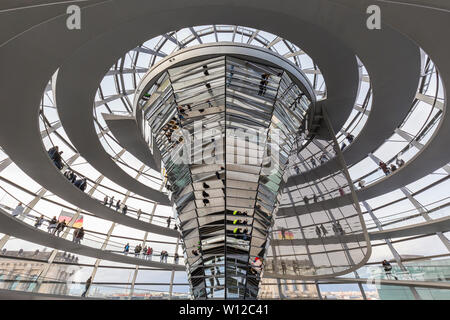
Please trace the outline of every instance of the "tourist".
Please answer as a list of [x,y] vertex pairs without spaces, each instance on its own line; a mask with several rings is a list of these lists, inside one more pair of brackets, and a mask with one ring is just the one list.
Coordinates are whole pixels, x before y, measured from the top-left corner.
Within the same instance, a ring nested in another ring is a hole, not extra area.
[[70,170],[66,170],[64,173],[64,176],[69,180],[70,180],[70,176],[71,172]]
[[111,208],[113,204],[114,200],[114,196],[112,196],[109,201],[109,207]]
[[397,157],[396,164],[398,167],[402,167],[405,163],[405,161],[401,159],[398,159]]
[[286,274],[287,268],[286,269],[286,264],[284,260],[281,261],[282,273],[285,274]]
[[85,289],[81,296],[84,297],[86,296],[86,294],[88,291],[91,285],[92,281],[92,277],[93,276],[89,277],[87,281],[86,280]]
[[41,217],[36,217],[36,224],[35,222],[34,227],[39,228],[42,224],[44,221],[44,215],[39,216]]
[[81,181],[80,187],[79,187],[81,191],[85,191],[87,187],[87,179],[85,178],[84,177]]
[[339,221],[337,221],[336,226],[337,229],[339,234],[342,235],[346,234],[345,233],[345,232],[342,227]]
[[382,263],[382,265],[386,274],[387,278],[391,278],[389,277],[392,276],[396,279],[394,280],[398,280],[398,278],[394,275],[392,275],[391,270],[392,270],[392,266],[391,265],[387,260],[383,260]]
[[77,178],[77,176],[72,170],[69,175],[69,181],[73,184],[74,184]]
[[321,231],[319,227],[320,226],[316,226],[315,230],[318,237],[320,238],[321,236]]
[[87,187],[87,182],[86,178],[81,178],[83,179],[76,180],[74,184],[75,186],[76,187],[80,189],[81,191],[85,191]]
[[260,96],[264,96],[266,92],[267,88],[268,80],[270,76],[270,74],[265,73],[261,75],[261,79],[259,89],[258,95]]
[[297,275],[300,268],[297,260],[293,260],[293,270],[296,275]]
[[49,156],[54,163],[58,168],[60,171],[63,167],[62,162],[62,155],[63,151],[59,151],[59,147],[58,146],[54,146],[47,151]]
[[81,241],[84,237],[84,229],[82,226],[80,229],[76,229],[74,232],[74,241],[76,244],[80,244]]
[[151,260],[150,261],[152,260],[153,249],[150,247],[148,247],[147,252],[147,260]]
[[62,155],[63,151],[59,151],[54,154],[54,156],[53,160],[56,167],[60,170],[62,170],[64,166],[63,167],[62,160]]
[[53,160],[55,156],[55,154],[59,152],[59,148],[58,146],[55,146],[51,147],[51,148],[47,150],[49,157]]
[[348,133],[347,132],[346,137],[347,141],[350,143],[352,143],[354,139],[354,136],[352,134]]
[[22,215],[24,211],[24,206],[23,208],[22,202],[19,202],[15,209],[12,212],[12,216],[15,217]]
[[361,189],[365,187],[365,181],[364,180],[360,180],[358,183],[358,185]]
[[380,161],[379,164],[379,166],[382,170],[386,176],[389,175],[390,171],[389,173],[389,169],[386,164],[387,163],[385,163],[382,161]]
[[49,224],[48,228],[47,226],[48,232],[53,234],[55,229],[56,229],[57,224],[57,222],[58,224],[57,219],[55,215],[49,223]]
[[332,223],[332,229],[336,236],[339,232],[339,231],[335,223]]
[[144,246],[142,250],[143,259],[146,259],[148,247],[145,245]]
[[303,199],[303,200],[307,206],[308,202],[309,204],[309,200],[307,196],[304,196]]
[[56,231],[56,236],[58,236],[59,237],[61,232],[64,231],[64,230],[66,226],[66,221],[64,220],[60,222],[59,222],[56,227],[55,232],[53,233],[54,235]]
[[135,251],[135,257],[138,257],[140,254],[142,248],[140,244],[139,244],[136,246],[135,247],[134,253]]

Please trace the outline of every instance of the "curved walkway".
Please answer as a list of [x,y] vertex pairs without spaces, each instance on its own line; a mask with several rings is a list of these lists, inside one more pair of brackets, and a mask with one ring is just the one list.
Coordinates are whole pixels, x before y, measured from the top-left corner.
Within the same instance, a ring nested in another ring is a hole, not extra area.
[[[78,203],[79,199],[75,196],[84,195],[82,203],[83,207],[79,206],[83,211],[90,212],[93,216],[102,218],[122,225],[156,234],[177,238],[179,235],[178,231],[151,223],[136,219],[114,210],[105,205],[97,199],[91,197],[86,193],[82,192],[72,184],[70,184],[73,188],[64,200],[74,203]],[[37,194],[25,188],[23,188],[7,179],[0,177],[1,180],[34,197],[38,196]],[[67,205],[62,207],[73,211],[75,209]],[[61,205],[61,203],[55,202],[53,203],[57,205]],[[163,216],[154,216],[160,218]]]
[[112,253],[104,250],[97,249],[70,241],[53,235],[41,230],[37,229],[30,225],[13,217],[1,208],[0,211],[0,232],[17,238],[44,246],[56,249],[94,258],[128,264],[152,267],[168,270],[185,271],[185,265],[169,264],[145,260],[125,255]]
[[[362,39],[371,31],[356,25],[362,23],[359,18],[345,20],[349,27],[354,26],[350,34],[348,29],[342,36],[350,41],[355,49],[355,52],[362,61],[368,72],[373,90],[372,105],[368,119],[362,131],[348,147],[342,152],[347,165],[351,165],[360,161],[369,153],[379,147],[384,141],[390,137],[406,117],[411,107],[417,91],[420,75],[421,58],[418,46],[394,29],[382,27],[382,32],[371,40],[362,50],[358,50],[358,44],[364,43]],[[336,157],[326,163],[299,175],[294,175],[289,177],[285,187],[302,184],[312,180],[324,177],[339,170],[339,165]],[[330,119],[336,117],[336,107],[330,103],[332,107],[325,105]],[[336,133],[342,128],[333,126]],[[386,52],[381,48],[389,48]]]
[[102,115],[109,129],[119,142],[121,146],[143,163],[149,167],[159,172],[161,171],[161,161],[159,151],[155,146],[153,149],[153,155],[138,128],[135,118],[132,116],[128,116],[109,114],[103,113]]
[[[414,158],[391,174],[378,180],[374,183],[362,189],[355,190],[359,201],[363,201],[380,196],[393,191],[416,181],[444,166],[450,161],[450,155],[446,151],[448,147],[448,141],[443,137],[438,135],[416,154]],[[280,207],[277,217],[300,215],[308,213],[336,208],[352,204],[353,200],[350,193],[346,195],[306,205]],[[441,126],[442,130],[445,130],[450,136],[450,120],[446,116]]]
[[90,297],[85,298],[77,296],[65,295],[48,294],[42,293],[37,293],[14,290],[0,289],[0,300],[105,300],[100,298],[88,298]]
[[[322,279],[320,280],[327,283],[325,284],[336,283],[351,283],[372,284],[391,285],[395,286],[416,287],[422,288],[441,289],[450,289],[450,282],[441,282],[409,280],[400,280],[378,279],[352,278],[332,278],[330,279]],[[264,278],[270,278],[290,280],[302,280],[302,278],[294,275],[278,274],[264,272]]]
[[[149,187],[135,179],[125,172],[111,157],[104,149],[95,130],[92,108],[99,82],[94,75],[95,69],[92,64],[101,66],[97,59],[90,59],[87,57],[81,57],[82,61],[67,61],[67,63],[60,67],[56,81],[56,90],[55,88],[56,103],[61,123],[70,141],[84,159],[93,167],[115,183],[124,188],[143,197],[165,205],[171,205],[167,195],[155,189]],[[77,74],[87,67],[92,75],[84,77]],[[96,50],[92,51],[89,50],[89,54],[96,52],[97,58],[101,60],[100,52]],[[89,112],[84,112],[84,105],[89,106]],[[90,90],[93,86],[95,90]]]
[[[450,216],[417,224],[396,228],[372,232],[369,233],[370,240],[381,240],[389,238],[396,238],[421,235],[434,234],[437,232],[445,232],[450,231]],[[339,244],[345,242],[347,243],[359,241],[364,241],[364,236],[360,234],[353,235],[349,234],[350,235],[338,236],[332,236],[321,238],[304,239],[282,240],[272,240],[270,245],[279,246],[313,245]]]
[[[12,158],[16,165],[46,189],[51,191],[56,195],[76,206],[84,210],[92,213],[98,217],[137,229],[167,236],[178,237],[178,231],[139,220],[119,213],[103,205],[101,201],[89,196],[88,194],[82,191],[67,180],[64,176],[56,167],[50,159],[42,146],[29,145],[29,155],[25,157],[17,159]],[[20,147],[13,151],[22,151]]]
[[[430,7],[411,6],[404,3],[379,3],[384,16],[382,20],[399,29],[422,47],[430,56],[438,68],[443,82],[447,87],[443,89],[445,96],[450,98],[450,59],[450,43],[434,41],[430,34],[438,34],[450,28],[450,13],[443,10],[435,10]],[[363,189],[357,191],[358,199],[362,201],[387,193],[413,182],[438,169],[450,162],[450,148],[448,148],[448,138],[450,134],[450,122],[447,109],[447,101],[444,101],[442,121],[426,145],[405,165],[392,174]],[[310,211],[315,211],[334,208],[352,203],[350,196],[345,196],[308,205]],[[279,209],[278,216],[300,215],[307,212],[307,206],[288,207]],[[370,2],[365,0],[357,4],[342,0],[346,5],[361,12],[365,11]],[[420,25],[412,25],[410,21],[423,21]],[[445,7],[450,11],[450,6],[446,3]]]

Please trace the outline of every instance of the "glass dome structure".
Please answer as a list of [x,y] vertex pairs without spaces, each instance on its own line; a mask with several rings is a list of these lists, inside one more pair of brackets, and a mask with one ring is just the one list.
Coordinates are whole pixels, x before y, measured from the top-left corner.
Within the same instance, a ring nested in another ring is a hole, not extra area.
[[[81,30],[67,29],[67,3],[0,4],[2,74],[0,81],[2,114],[0,125],[0,296],[17,294],[74,299],[85,293],[85,299],[449,299],[450,221],[448,217],[449,175],[447,95],[450,45],[429,41],[429,37],[450,24],[446,7],[379,3],[384,15],[380,31],[366,28],[368,1],[285,1],[285,7],[265,0],[244,5],[225,0],[172,3],[116,0],[81,3]],[[199,151],[223,162],[177,163],[182,156],[195,156]],[[401,16],[421,17],[422,29],[412,28]],[[195,127],[201,121],[202,143],[195,144]],[[234,163],[251,155],[254,151],[254,163]],[[270,136],[277,128],[280,139]],[[203,7],[201,18],[193,14]],[[91,277],[92,282],[86,291],[86,280]]]

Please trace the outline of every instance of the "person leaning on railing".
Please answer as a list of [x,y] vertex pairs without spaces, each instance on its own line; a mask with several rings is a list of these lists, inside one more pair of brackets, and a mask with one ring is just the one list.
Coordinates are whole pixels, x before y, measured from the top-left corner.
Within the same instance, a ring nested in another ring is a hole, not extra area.
[[49,226],[47,228],[49,233],[54,233],[54,231],[57,226],[58,222],[56,217],[55,215],[52,219],[51,221],[50,219]]
[[387,260],[383,260],[382,263],[382,265],[386,274],[386,276],[389,278],[391,275],[396,279],[394,280],[398,280],[398,278],[394,275],[392,275],[391,271],[392,270],[392,266],[391,265]]
[[81,229],[75,229],[74,233],[73,234],[73,240],[76,244],[80,244],[81,241],[84,237],[85,232],[83,227],[79,228]]
[[92,276],[88,278],[85,285],[85,290],[82,294],[81,296],[84,297],[85,297],[85,296],[91,285],[92,281]]
[[44,220],[44,215],[39,216],[41,217],[36,217],[36,224],[35,222],[34,227],[38,228],[43,224]]
[[21,202],[19,202],[15,209],[12,212],[12,216],[15,217],[22,215],[24,211],[24,207],[23,207]]

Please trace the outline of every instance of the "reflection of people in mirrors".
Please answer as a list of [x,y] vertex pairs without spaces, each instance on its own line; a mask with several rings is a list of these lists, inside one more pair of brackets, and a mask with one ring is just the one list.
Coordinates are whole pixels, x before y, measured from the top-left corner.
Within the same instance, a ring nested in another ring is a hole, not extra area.
[[267,90],[268,78],[269,80],[270,75],[266,73],[265,73],[261,75],[261,80],[260,82],[258,95],[260,96],[264,96]]
[[239,228],[237,227],[233,229],[233,234],[236,235],[242,234],[242,228]]
[[261,272],[262,265],[262,261],[259,257],[255,257],[255,260],[253,261],[251,261],[251,271],[253,274],[257,274]]
[[248,231],[249,232],[247,228],[246,227],[243,231],[243,236],[242,238],[245,242],[246,241],[249,239]]

